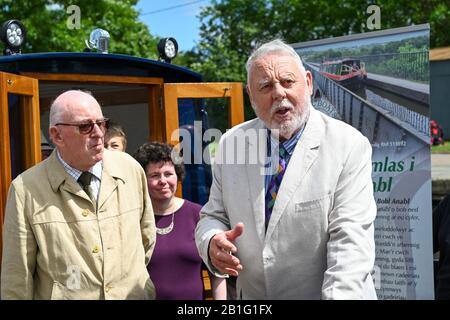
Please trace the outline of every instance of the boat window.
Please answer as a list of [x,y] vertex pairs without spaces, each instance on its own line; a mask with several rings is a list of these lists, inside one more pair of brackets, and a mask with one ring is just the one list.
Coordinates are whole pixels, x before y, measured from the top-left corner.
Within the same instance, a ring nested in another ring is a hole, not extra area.
[[[188,152],[190,155],[183,155],[186,171],[186,176],[183,182],[183,196],[192,201],[203,204],[208,200],[210,186],[212,181],[211,168],[210,164],[214,161],[215,153],[220,135],[225,133],[228,128],[229,118],[228,110],[229,98],[203,98],[201,99],[179,99],[178,105],[179,119],[179,127],[183,132],[180,131],[180,142],[184,152]],[[183,142],[185,138],[189,139],[189,143]]]
[[352,68],[350,66],[346,65],[342,65],[341,74],[342,75],[346,75],[352,72]]
[[19,95],[8,93],[8,106],[10,135],[11,165],[11,175],[12,179],[25,170],[25,161],[23,149],[24,143],[23,128],[19,125],[23,116],[23,110],[20,106],[21,101],[20,100],[24,98]]
[[340,75],[340,65],[338,64],[333,65],[334,69],[333,67],[333,73],[337,75]]
[[104,116],[121,125],[127,137],[127,145],[126,152],[132,154],[143,143],[149,140],[149,113],[148,109],[149,93],[148,86],[144,85],[134,84],[129,85],[123,84],[98,84],[86,82],[70,82],[48,81],[40,81],[40,100],[41,122],[41,129],[46,139],[50,142],[48,135],[49,119],[49,112],[50,106],[55,97],[67,90],[73,89],[87,91],[91,92],[101,105]]

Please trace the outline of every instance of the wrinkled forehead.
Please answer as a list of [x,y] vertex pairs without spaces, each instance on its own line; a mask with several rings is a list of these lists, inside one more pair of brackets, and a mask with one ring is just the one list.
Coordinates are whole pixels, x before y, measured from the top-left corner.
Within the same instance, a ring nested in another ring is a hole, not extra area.
[[279,53],[272,53],[262,56],[255,60],[252,66],[250,74],[252,79],[254,77],[263,78],[276,76],[282,74],[291,74],[299,76],[303,74],[302,70],[299,65],[299,62],[293,57],[287,54]]
[[78,98],[63,100],[61,105],[63,117],[68,120],[74,121],[93,120],[97,120],[103,118],[102,110],[98,102],[92,97],[87,95],[85,96],[79,96]]

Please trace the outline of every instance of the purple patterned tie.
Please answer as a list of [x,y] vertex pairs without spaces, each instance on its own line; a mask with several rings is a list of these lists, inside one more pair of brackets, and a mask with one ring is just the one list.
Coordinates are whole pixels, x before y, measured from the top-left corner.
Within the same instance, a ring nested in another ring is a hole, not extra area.
[[280,143],[279,148],[279,161],[278,166],[276,171],[269,182],[265,198],[265,222],[266,230],[268,225],[272,212],[280,185],[284,175],[286,168],[286,163],[285,158],[286,150]]

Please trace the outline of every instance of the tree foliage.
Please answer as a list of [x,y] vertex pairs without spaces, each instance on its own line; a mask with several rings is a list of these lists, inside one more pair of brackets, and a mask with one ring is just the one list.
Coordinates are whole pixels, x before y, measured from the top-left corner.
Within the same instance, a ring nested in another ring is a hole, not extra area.
[[[27,40],[23,49],[23,53],[38,52],[56,52],[60,51],[71,52],[81,52],[85,47],[85,40],[89,38],[90,32],[95,28],[101,28],[107,30],[111,36],[109,51],[113,53],[129,54],[143,57],[156,58],[157,54],[156,45],[158,40],[151,36],[147,26],[143,23],[138,21],[138,13],[134,7],[139,0],[100,0],[92,1],[82,0],[78,1],[68,0],[0,0],[0,23],[9,19],[19,19],[27,29]],[[80,9],[80,28],[70,29],[67,23],[73,12],[66,10],[72,5],[77,5]]]
[[370,15],[366,10],[369,5],[376,4],[381,8],[381,29],[409,26],[415,24],[429,23],[431,30],[431,47],[444,46],[450,44],[450,7],[447,1],[436,0],[420,1],[398,0],[385,0],[381,1],[361,0],[330,1],[326,0],[251,0],[212,0],[210,5],[203,8],[199,16],[201,23],[201,40],[193,53],[198,59],[191,59],[190,67],[203,74],[205,79],[209,81],[245,81],[245,70],[244,65],[249,54],[257,44],[275,38],[280,37],[289,43],[293,43],[372,31],[366,28],[366,22]]

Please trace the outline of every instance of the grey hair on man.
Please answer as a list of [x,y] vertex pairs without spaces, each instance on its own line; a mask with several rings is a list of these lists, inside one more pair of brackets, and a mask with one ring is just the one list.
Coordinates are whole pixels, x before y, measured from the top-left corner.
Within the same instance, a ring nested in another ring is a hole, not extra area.
[[269,54],[278,53],[282,53],[290,56],[294,58],[294,59],[298,64],[302,73],[306,73],[301,59],[297,52],[290,46],[281,39],[275,39],[262,45],[256,48],[252,53],[248,59],[246,63],[247,79],[248,84],[250,80],[251,69],[255,61],[259,58],[265,56]]

